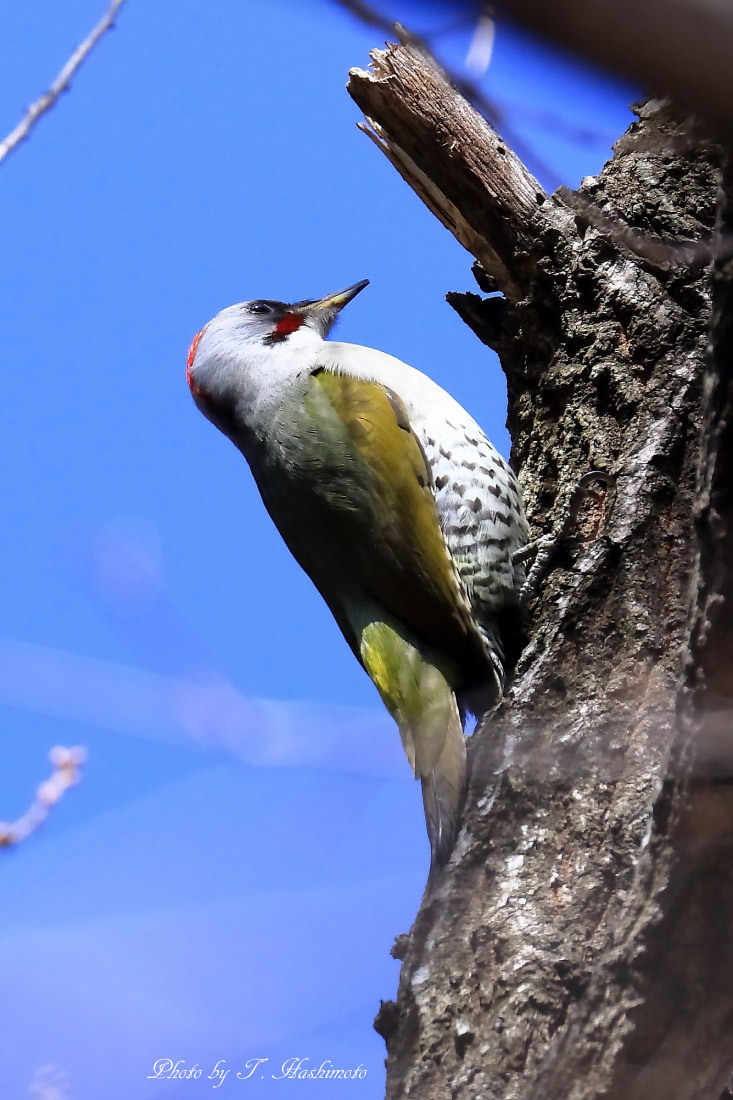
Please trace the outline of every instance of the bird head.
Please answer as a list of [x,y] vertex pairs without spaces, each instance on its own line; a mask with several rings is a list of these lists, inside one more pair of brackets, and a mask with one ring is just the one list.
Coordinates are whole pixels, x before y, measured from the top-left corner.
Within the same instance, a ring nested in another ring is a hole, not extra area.
[[201,405],[228,389],[237,365],[252,358],[266,355],[268,349],[280,349],[294,352],[319,342],[326,338],[342,308],[368,285],[369,280],[362,280],[343,290],[315,300],[305,300],[289,304],[273,300],[259,299],[240,303],[227,307],[197,333],[189,349],[187,364],[187,379],[193,396]]

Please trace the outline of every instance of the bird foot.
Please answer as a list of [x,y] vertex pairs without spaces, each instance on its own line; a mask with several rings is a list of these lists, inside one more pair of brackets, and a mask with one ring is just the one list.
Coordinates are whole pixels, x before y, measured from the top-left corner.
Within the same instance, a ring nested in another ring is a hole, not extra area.
[[523,564],[528,561],[533,562],[519,593],[521,603],[525,605],[537,594],[539,586],[547,571],[552,557],[558,547],[567,537],[578,516],[582,503],[591,491],[590,486],[595,482],[600,482],[608,487],[615,487],[615,480],[612,475],[602,471],[592,470],[581,477],[570,495],[563,511],[551,532],[541,536],[515,552],[512,558],[512,564]]

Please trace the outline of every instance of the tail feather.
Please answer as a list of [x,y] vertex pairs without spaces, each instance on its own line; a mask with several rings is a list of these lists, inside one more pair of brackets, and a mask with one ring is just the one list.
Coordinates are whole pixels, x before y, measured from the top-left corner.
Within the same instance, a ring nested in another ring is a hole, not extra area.
[[447,730],[442,750],[433,768],[425,774],[420,775],[426,824],[431,848],[431,872],[446,864],[454,847],[458,829],[458,823],[465,793],[466,779],[466,747],[457,707],[455,707],[454,719]]
[[466,781],[466,750],[461,718],[449,671],[443,667],[435,655],[424,650],[400,624],[385,621],[375,616],[359,627],[360,658],[398,726],[408,760],[421,781],[426,822],[431,848],[431,872],[446,863],[454,846]]

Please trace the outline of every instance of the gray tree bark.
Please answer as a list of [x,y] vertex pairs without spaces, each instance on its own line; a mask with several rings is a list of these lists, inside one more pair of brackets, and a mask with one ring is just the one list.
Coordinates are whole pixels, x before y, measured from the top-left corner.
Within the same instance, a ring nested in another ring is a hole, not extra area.
[[[391,47],[374,55],[374,72],[352,71],[348,89],[367,117],[370,134],[426,203],[480,262],[476,272],[484,294],[448,295],[459,314],[500,357],[508,385],[512,453],[534,532],[563,533],[530,611],[530,639],[505,702],[470,742],[471,781],[458,848],[398,950],[403,962],[397,1002],[384,1004],[376,1023],[387,1042],[388,1098],[682,1100],[720,1097],[733,1062],[733,618],[731,614],[733,429],[730,182],[720,188],[722,150],[697,124],[660,100],[646,103],[599,177],[586,179],[578,192],[548,197],[498,136],[415,48]],[[569,507],[577,482],[592,469],[612,476],[577,509]],[[711,241],[721,240],[713,278]]]

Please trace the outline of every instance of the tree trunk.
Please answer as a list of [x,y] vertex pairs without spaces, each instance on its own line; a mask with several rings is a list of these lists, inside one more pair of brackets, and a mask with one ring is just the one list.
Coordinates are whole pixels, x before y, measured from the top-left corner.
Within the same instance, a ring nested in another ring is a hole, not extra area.
[[[459,314],[500,357],[508,382],[512,452],[533,531],[561,534],[530,610],[530,639],[505,702],[470,742],[471,784],[457,849],[435,890],[428,892],[406,943],[397,1002],[384,1005],[376,1024],[387,1041],[388,1098],[683,1100],[720,1097],[733,1061],[733,753],[733,618],[731,614],[733,437],[731,261],[724,248],[711,279],[711,243],[716,222],[725,241],[733,228],[731,189],[718,190],[722,152],[713,139],[663,101],[647,102],[600,176],[584,180],[579,192],[548,197],[501,139],[415,48],[391,47],[373,54],[374,73],[353,70],[348,89],[367,117],[370,134],[417,192],[480,262],[478,284],[494,296],[448,295]],[[592,470],[612,476],[576,508],[576,485]]]

